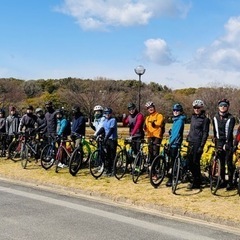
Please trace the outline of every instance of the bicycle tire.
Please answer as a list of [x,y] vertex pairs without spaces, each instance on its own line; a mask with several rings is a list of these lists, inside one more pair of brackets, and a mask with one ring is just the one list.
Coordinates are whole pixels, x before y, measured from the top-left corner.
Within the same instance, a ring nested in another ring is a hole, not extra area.
[[120,150],[116,155],[115,159],[114,160],[113,171],[114,169],[114,176],[119,180],[126,174],[128,163],[128,159],[127,155],[126,150]]
[[136,157],[133,164],[132,175],[132,179],[135,184],[137,183],[139,178],[142,173],[143,169],[143,156],[141,152],[139,152]]
[[52,144],[49,144],[45,146],[42,150],[40,158],[41,162],[41,166],[46,170],[50,169],[53,165],[55,161],[55,157],[54,148]]
[[21,165],[23,169],[26,169],[27,165],[29,159],[27,158],[29,158],[28,155],[29,150],[27,145],[24,143],[22,143],[21,148],[20,159],[21,157]]
[[80,169],[82,164],[82,152],[80,147],[77,147],[73,152],[71,155],[69,163],[69,172],[72,176],[76,176],[76,175]]
[[19,157],[20,159],[21,146],[21,142],[17,139],[15,140],[14,140],[9,144],[8,148],[7,152],[8,150],[8,159],[10,159],[16,162]]
[[173,168],[172,171],[172,193],[175,194],[177,189],[178,181],[179,183],[180,172],[181,158],[179,157],[177,157],[174,162]]
[[219,188],[221,180],[221,174],[220,176],[221,170],[221,166],[220,159],[214,159],[214,157],[211,161],[210,170],[209,168],[210,186],[211,194],[216,195],[216,193]]
[[104,171],[105,164],[103,158],[102,160],[102,155],[100,150],[98,149],[91,154],[89,162],[89,167],[91,175],[96,179],[102,176],[102,175]]
[[166,162],[164,156],[160,155],[158,155],[153,161],[151,165],[149,174],[150,180],[151,185],[155,188],[158,188],[162,182],[165,176],[166,170]]

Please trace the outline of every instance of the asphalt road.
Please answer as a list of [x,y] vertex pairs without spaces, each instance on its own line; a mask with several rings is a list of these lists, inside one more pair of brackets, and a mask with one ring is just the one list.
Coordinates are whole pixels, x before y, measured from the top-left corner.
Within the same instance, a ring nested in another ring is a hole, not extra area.
[[143,239],[154,240],[159,239],[163,240],[178,239],[204,240],[211,239],[232,239],[230,240],[240,239],[240,233],[232,232],[228,230],[220,228],[214,225],[209,226],[198,221],[190,222],[183,219],[173,219],[132,209],[126,206],[119,206],[114,204],[104,203],[91,199],[75,197],[30,187],[31,186],[24,186],[5,181],[0,181],[0,240],[10,240],[14,239],[21,240],[71,240],[78,239],[90,240],[94,239],[103,240],[117,240],[124,239],[139,240]]

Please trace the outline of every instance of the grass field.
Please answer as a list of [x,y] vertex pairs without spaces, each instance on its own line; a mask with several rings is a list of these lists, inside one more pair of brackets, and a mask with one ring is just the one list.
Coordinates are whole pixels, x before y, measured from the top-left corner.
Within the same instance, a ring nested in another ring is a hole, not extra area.
[[[1,157],[0,162],[0,177],[33,184],[33,186],[38,187],[43,186],[61,190],[68,194],[74,194],[76,197],[79,194],[85,194],[89,196],[95,196],[110,200],[114,202],[122,202],[126,204],[137,206],[157,212],[164,212],[173,215],[182,215],[197,218],[222,224],[231,225],[236,227],[240,227],[240,198],[235,190],[227,192],[225,189],[220,189],[217,196],[214,196],[210,193],[209,186],[205,186],[200,190],[187,190],[186,184],[180,184],[176,195],[171,194],[171,189],[165,187],[165,180],[158,189],[154,189],[149,182],[149,178],[145,175],[141,178],[137,184],[134,184],[129,173],[120,181],[113,177],[102,177],[96,181],[90,174],[88,168],[81,169],[75,178],[69,174],[68,169],[61,169],[59,173],[55,173],[54,169],[45,170],[33,161],[28,165],[27,169],[22,169],[20,161],[14,162]],[[125,136],[124,131],[121,136]]]

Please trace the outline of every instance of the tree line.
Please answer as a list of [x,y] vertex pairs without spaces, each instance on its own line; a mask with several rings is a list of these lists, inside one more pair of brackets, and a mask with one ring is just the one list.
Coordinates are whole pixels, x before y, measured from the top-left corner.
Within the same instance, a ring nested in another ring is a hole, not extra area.
[[[98,105],[107,106],[112,108],[116,117],[120,120],[123,113],[127,113],[127,106],[129,102],[134,102],[138,107],[138,101],[139,81],[135,80],[114,80],[103,78],[99,78],[94,80],[88,79],[70,78],[56,79],[23,80],[12,78],[0,78],[0,96],[1,108],[4,108],[8,113],[8,108],[11,104],[16,106],[20,114],[23,112],[27,105],[32,105],[35,107],[44,107],[44,102],[51,100],[56,108],[71,109],[72,106],[79,105],[83,113],[88,117],[92,116],[93,106]],[[217,101],[223,98],[228,98],[230,101],[230,112],[235,116],[238,122],[240,115],[240,89],[228,86],[224,87],[213,86],[202,88],[190,88],[174,90],[160,84],[153,82],[147,83],[141,82],[140,90],[141,96],[141,110],[144,114],[148,114],[144,106],[147,101],[154,101],[157,111],[161,112],[170,123],[172,114],[172,108],[173,104],[178,103],[182,104],[185,113],[189,120],[192,113],[192,102],[196,99],[202,99],[206,105],[205,109],[210,118],[214,116],[217,110]]]

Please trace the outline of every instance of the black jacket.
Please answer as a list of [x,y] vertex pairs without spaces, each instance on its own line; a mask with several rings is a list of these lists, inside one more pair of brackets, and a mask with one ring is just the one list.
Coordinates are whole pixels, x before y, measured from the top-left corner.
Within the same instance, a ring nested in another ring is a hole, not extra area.
[[193,114],[191,118],[190,130],[188,136],[188,141],[194,143],[199,143],[202,148],[205,144],[207,140],[209,133],[210,119],[207,117],[206,116],[204,111],[202,111],[200,115]]

